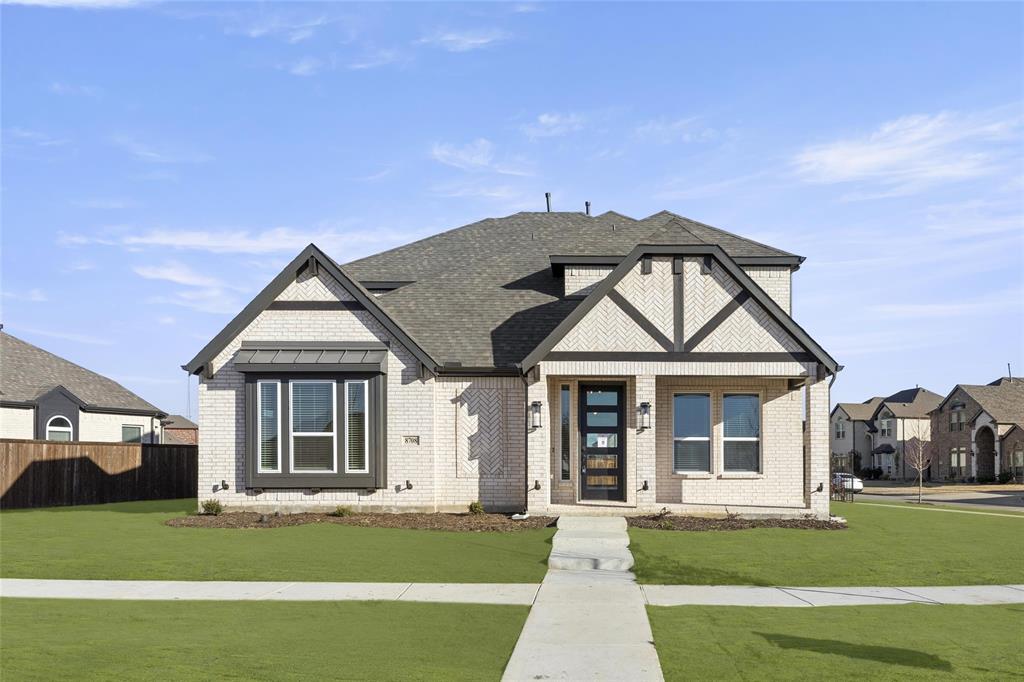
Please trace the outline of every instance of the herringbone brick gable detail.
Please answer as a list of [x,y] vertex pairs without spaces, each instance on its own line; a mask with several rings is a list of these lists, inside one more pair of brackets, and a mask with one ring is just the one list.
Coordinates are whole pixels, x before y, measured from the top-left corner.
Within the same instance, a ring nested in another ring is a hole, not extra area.
[[279,295],[276,300],[281,301],[350,301],[354,298],[332,277],[326,274],[322,276],[312,275],[306,270]]
[[555,351],[597,351],[620,352],[656,352],[664,350],[654,339],[636,324],[621,308],[608,298],[603,298],[595,306],[555,347]]
[[673,291],[671,258],[652,258],[652,273],[642,276],[640,269],[635,267],[614,287],[670,340],[673,335]]
[[502,394],[499,390],[492,388],[471,388],[462,391],[457,402],[458,414],[456,424],[457,431],[456,454],[458,462],[457,475],[474,477],[482,473],[489,476],[499,476],[504,472],[506,449],[504,439]]

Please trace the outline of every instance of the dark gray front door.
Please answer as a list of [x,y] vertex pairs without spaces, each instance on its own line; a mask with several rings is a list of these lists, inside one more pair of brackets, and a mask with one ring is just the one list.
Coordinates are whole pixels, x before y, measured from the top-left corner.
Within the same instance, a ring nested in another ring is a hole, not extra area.
[[623,398],[624,392],[622,385],[606,384],[581,384],[579,393],[580,399],[581,499],[610,500],[624,501],[625,441]]

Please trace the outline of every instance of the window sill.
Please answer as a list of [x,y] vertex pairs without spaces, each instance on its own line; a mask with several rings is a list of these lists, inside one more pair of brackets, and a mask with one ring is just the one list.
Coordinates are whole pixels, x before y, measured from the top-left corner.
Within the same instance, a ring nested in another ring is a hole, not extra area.
[[763,479],[764,475],[758,472],[723,472],[718,475],[718,479],[731,480],[750,480]]
[[683,479],[696,480],[709,480],[713,478],[713,474],[709,472],[674,472],[673,476]]

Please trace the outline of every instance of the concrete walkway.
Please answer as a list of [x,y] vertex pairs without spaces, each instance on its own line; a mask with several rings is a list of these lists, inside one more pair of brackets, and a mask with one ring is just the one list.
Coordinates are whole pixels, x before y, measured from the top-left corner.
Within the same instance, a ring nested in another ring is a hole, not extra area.
[[663,677],[646,612],[644,596],[632,573],[633,558],[629,550],[625,519],[621,517],[559,517],[547,573],[502,679],[513,682],[536,679],[662,681]]
[[162,581],[0,579],[0,596],[10,597],[131,600],[213,600],[330,601],[369,600],[529,605],[533,604],[540,586],[536,584],[493,584],[290,582]]

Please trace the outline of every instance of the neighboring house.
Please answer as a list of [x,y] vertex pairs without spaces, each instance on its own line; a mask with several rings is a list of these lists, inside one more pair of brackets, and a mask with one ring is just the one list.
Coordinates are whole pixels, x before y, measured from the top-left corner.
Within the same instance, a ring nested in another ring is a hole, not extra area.
[[936,479],[991,481],[999,472],[1010,471],[1021,481],[1024,475],[1024,379],[1004,377],[985,385],[957,385],[931,413],[931,428],[934,451],[933,470]]
[[834,461],[843,461],[851,469],[858,472],[871,466],[872,458],[871,454],[872,448],[871,423],[875,410],[883,398],[874,397],[862,403],[837,403],[830,414],[831,428],[831,452]]
[[198,442],[198,425],[182,415],[171,415],[161,420],[162,430],[162,443],[167,444],[181,444],[196,445]]
[[164,412],[111,379],[86,369],[4,332],[0,332],[0,438],[67,441],[130,442],[160,443],[161,418],[167,416]]
[[790,317],[791,277],[803,258],[664,211],[639,221],[611,212],[598,216],[545,212],[485,220],[341,266],[311,244],[183,368],[199,376],[199,497],[214,497],[230,506],[287,510],[346,505],[396,511],[461,510],[477,499],[489,509],[565,514],[594,504],[624,512],[731,512],[828,517],[829,386],[840,366]]
[[[930,411],[935,408],[942,399],[940,395],[919,387],[902,390],[879,401],[869,422],[869,431],[872,445],[870,466],[882,469],[883,474],[895,479],[916,480],[919,476],[916,470],[908,466],[903,456],[906,442],[913,438],[928,443],[931,438],[931,424]],[[925,476],[930,475],[926,469]]]

